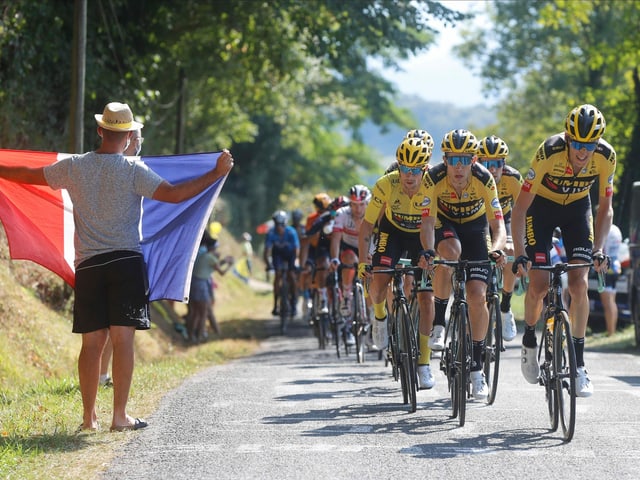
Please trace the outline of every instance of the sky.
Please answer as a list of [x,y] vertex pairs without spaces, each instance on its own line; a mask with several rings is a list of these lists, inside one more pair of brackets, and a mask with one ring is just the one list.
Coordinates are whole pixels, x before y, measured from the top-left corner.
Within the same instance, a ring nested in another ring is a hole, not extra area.
[[[417,56],[413,56],[408,60],[399,64],[402,70],[396,71],[392,69],[382,69],[382,73],[385,78],[395,84],[400,92],[408,94],[415,94],[429,101],[449,102],[461,107],[474,106],[481,102],[487,104],[488,100],[483,98],[481,92],[482,84],[480,78],[473,75],[469,69],[451,53],[451,48],[462,41],[457,28],[447,27],[439,23],[434,27],[440,32],[436,43],[425,52]],[[483,1],[442,1],[448,7],[462,12],[484,10]],[[374,68],[381,68],[381,64],[373,62]]]

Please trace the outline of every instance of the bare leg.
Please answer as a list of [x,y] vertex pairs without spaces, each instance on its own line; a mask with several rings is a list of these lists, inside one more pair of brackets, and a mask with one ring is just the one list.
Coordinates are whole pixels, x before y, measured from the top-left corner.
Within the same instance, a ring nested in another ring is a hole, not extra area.
[[133,419],[127,415],[126,408],[131,385],[134,366],[134,342],[135,328],[126,326],[110,326],[110,334],[113,345],[113,361],[112,369],[114,397],[113,400],[113,414],[112,427],[118,427],[133,424]]
[[83,405],[83,418],[82,429],[94,429],[98,428],[98,421],[95,407],[99,382],[100,368],[100,360],[108,334],[108,329],[102,329],[94,332],[82,334],[82,345],[78,361],[78,368],[80,388]]
[[100,376],[100,384],[105,383],[109,377],[108,373],[112,355],[113,351],[112,343],[108,335],[102,355],[101,359]]

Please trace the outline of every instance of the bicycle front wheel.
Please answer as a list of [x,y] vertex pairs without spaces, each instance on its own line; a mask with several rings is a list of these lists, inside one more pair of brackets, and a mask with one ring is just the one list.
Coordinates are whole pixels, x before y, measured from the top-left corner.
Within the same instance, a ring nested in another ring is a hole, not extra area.
[[398,323],[400,331],[399,339],[401,347],[400,358],[401,366],[404,377],[404,382],[403,391],[406,386],[406,395],[410,413],[415,412],[417,407],[417,376],[416,372],[417,366],[417,357],[414,355],[417,350],[415,343],[416,339],[413,333],[412,320],[407,305],[403,304],[401,310],[401,317]]
[[500,357],[502,349],[502,322],[498,296],[494,296],[489,303],[489,323],[485,340],[485,347],[483,368],[487,384],[489,388],[489,393],[487,397],[487,404],[491,405],[495,400],[498,384],[500,361]]
[[559,311],[554,325],[554,337],[553,360],[556,383],[556,398],[559,416],[562,427],[564,440],[567,442],[571,441],[575,428],[576,404],[576,369],[575,349],[573,341],[570,322],[566,311]]
[[368,331],[367,329],[368,325],[366,314],[367,314],[366,305],[363,288],[360,283],[356,283],[354,290],[353,301],[353,318],[352,325],[356,343],[356,357],[357,363],[364,363],[365,359],[366,339]]
[[469,357],[471,350],[469,343],[470,339],[468,331],[468,313],[466,304],[462,303],[457,310],[457,314],[454,320],[454,337],[452,337],[452,358],[454,363],[453,374],[453,383],[451,392],[454,411],[454,417],[457,409],[457,415],[460,427],[464,426],[466,414],[466,405],[470,364]]

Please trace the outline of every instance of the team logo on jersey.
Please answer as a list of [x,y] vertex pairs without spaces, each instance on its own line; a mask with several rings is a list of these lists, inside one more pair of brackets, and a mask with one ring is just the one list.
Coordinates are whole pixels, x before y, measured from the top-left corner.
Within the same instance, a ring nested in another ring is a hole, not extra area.
[[547,257],[545,253],[543,252],[536,252],[535,255],[535,263],[538,264],[546,264],[547,262]]
[[422,203],[419,205],[422,207],[426,207],[430,205],[431,201],[432,200],[428,197],[424,197]]
[[528,181],[534,180],[536,176],[535,174],[535,170],[532,168],[530,168],[527,173],[526,178],[526,180],[530,180]]
[[494,198],[491,202],[491,204],[492,208],[496,209],[500,207],[500,203],[498,199],[496,198]]
[[612,174],[609,178],[608,176],[607,183],[610,185],[614,184],[613,183],[614,176]]
[[377,196],[375,196],[373,200],[374,200],[375,205],[380,208],[384,205],[385,202],[380,198]]

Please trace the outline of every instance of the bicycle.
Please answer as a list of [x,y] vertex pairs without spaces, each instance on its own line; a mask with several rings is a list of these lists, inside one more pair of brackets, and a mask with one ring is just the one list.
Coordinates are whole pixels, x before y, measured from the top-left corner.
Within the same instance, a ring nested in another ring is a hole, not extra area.
[[370,322],[368,316],[368,312],[365,297],[364,286],[360,279],[355,275],[352,288],[353,294],[353,303],[351,315],[351,324],[352,332],[355,338],[356,358],[357,363],[364,363],[365,359],[366,342],[370,329]]
[[[502,334],[502,316],[500,308],[500,297],[499,293],[502,288],[502,269],[497,267],[492,261],[490,279],[487,290],[486,296],[489,315],[489,322],[487,332],[485,339],[485,350],[483,353],[483,370],[489,390],[487,398],[487,404],[491,405],[494,403],[497,391],[500,363],[501,352],[505,352],[504,342]],[[509,255],[506,262],[513,262],[514,258]]]
[[464,426],[466,414],[466,403],[469,392],[470,371],[471,367],[472,343],[471,326],[469,320],[466,296],[467,267],[480,266],[487,266],[493,264],[492,260],[450,260],[434,259],[432,264],[453,267],[452,281],[454,298],[451,305],[450,318],[445,331],[445,339],[449,339],[450,343],[446,344],[441,356],[440,368],[447,378],[452,404],[452,418],[458,418],[459,426]]
[[284,335],[288,326],[288,323],[292,316],[293,311],[291,304],[291,298],[288,274],[289,270],[286,262],[282,262],[278,268],[279,279],[278,292],[279,292],[278,305],[280,321],[280,330],[282,335]]
[[404,292],[404,274],[417,272],[421,268],[412,266],[410,259],[401,258],[396,266],[392,268],[369,270],[372,274],[393,274],[393,299],[392,308],[388,315],[389,339],[387,350],[388,358],[391,364],[394,381],[400,379],[404,404],[408,404],[410,414],[417,410],[417,392],[418,388],[417,369],[417,363],[419,356],[419,352],[417,340],[417,333],[409,309],[409,302]]
[[[564,442],[568,442],[572,440],[575,431],[576,409],[576,382],[577,368],[570,320],[562,299],[562,292],[561,275],[569,270],[592,267],[594,263],[557,263],[553,265],[532,266],[531,269],[549,272],[550,280],[542,316],[545,321],[545,326],[541,332],[538,350],[538,362],[540,366],[539,384],[545,388],[546,400],[552,431],[556,431],[559,425],[562,426]],[[602,290],[604,286],[604,274],[598,274],[598,289]],[[521,282],[522,288],[526,289],[527,281]],[[544,352],[544,360],[541,359]]]
[[347,336],[346,329],[343,328],[345,323],[340,312],[340,303],[342,296],[340,285],[340,277],[337,269],[330,273],[332,279],[331,286],[331,292],[332,292],[329,310],[329,323],[336,348],[337,357],[340,358],[341,354],[340,355],[341,340],[344,345],[345,351],[345,355],[349,355],[349,347],[347,344]]

